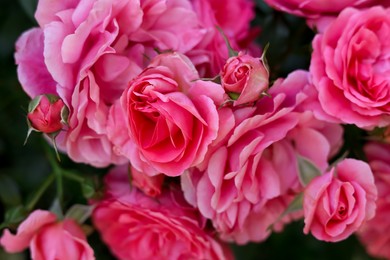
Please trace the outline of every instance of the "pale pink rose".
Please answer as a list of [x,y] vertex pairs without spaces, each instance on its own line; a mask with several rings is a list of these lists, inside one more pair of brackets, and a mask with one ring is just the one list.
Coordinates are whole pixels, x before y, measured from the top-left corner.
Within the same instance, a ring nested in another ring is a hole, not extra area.
[[234,106],[241,105],[248,103],[257,101],[262,96],[260,95],[268,89],[269,81],[269,72],[261,58],[256,58],[250,55],[241,52],[236,56],[229,58],[223,68],[221,74],[221,83],[223,88],[228,92],[229,96],[234,95],[238,95],[234,99]]
[[235,50],[243,50],[250,49],[254,55],[259,55],[259,48],[251,48],[252,40],[257,36],[259,29],[250,29],[250,23],[254,16],[254,5],[253,1],[247,0],[233,0],[229,1],[221,0],[193,0],[192,3],[194,9],[197,14],[201,24],[207,31],[205,36],[199,44],[187,54],[191,59],[202,77],[214,77],[218,75],[229,56],[226,43],[221,33],[217,28],[218,27],[221,29]]
[[66,109],[62,100],[57,97],[50,95],[40,95],[35,98],[30,102],[29,109],[27,116],[29,123],[34,130],[48,134],[55,133],[61,130],[66,122],[63,121],[62,116],[64,109]]
[[[121,106],[125,116],[121,119],[117,117],[116,126],[109,126],[114,129],[118,127],[127,126],[129,137],[135,144],[139,154],[134,153],[130,144],[126,156],[137,170],[142,170],[134,164],[140,160],[154,168],[157,172],[172,176],[178,176],[186,169],[202,162],[210,144],[216,138],[219,124],[218,107],[223,102],[224,92],[220,85],[207,81],[201,81],[195,68],[187,57],[178,53],[167,53],[157,56],[141,74],[130,82],[128,87],[123,93],[121,100]],[[113,143],[118,142],[114,139],[123,137],[113,136]],[[115,123],[115,119],[109,121]]]
[[390,259],[390,221],[389,223],[390,210],[390,145],[388,144],[376,142],[367,143],[364,148],[369,164],[373,172],[375,180],[375,183],[378,189],[378,195],[376,215],[373,219],[365,223],[357,233],[360,240],[365,247],[369,254],[375,257]]
[[344,159],[329,171],[322,175],[314,178],[305,189],[303,205],[304,209],[304,221],[305,219],[304,234],[311,232],[313,236],[320,240],[331,242],[337,242],[345,239],[360,228],[366,221],[372,219],[375,215],[377,193],[377,189],[374,183],[374,178],[371,170],[368,164],[362,161],[351,159]]
[[109,108],[120,96],[129,81],[142,70],[150,57],[157,54],[154,48],[161,50],[175,50],[185,52],[200,42],[205,33],[200,25],[189,1],[169,0],[162,1],[156,0],[149,1],[125,0],[75,0],[61,1],[39,0],[35,16],[40,27],[31,30],[22,35],[17,44],[16,61],[18,65],[18,75],[25,91],[32,97],[49,93],[59,95],[70,111],[68,131],[61,133],[56,140],[59,148],[67,153],[74,161],[88,163],[98,167],[103,167],[113,163],[122,163],[127,160],[113,151],[113,147],[107,137],[106,127]]
[[389,64],[390,40],[386,36],[390,26],[390,9],[385,9],[381,7],[374,7],[369,9],[361,10],[350,8],[345,9],[334,22],[327,28],[323,34],[318,34],[313,41],[313,51],[310,70],[313,76],[313,83],[319,93],[319,100],[324,111],[336,121],[348,124],[354,124],[362,128],[370,129],[377,126],[385,126],[390,124],[390,94],[389,90],[390,86],[390,68]]
[[19,226],[16,235],[11,234],[6,228],[0,240],[0,243],[8,253],[13,253],[20,252],[29,247],[31,252],[31,258],[34,260],[41,260],[52,259],[67,260],[71,259],[80,260],[90,260],[95,259],[92,248],[88,244],[85,235],[80,227],[71,219],[66,219],[58,223],[56,215],[48,211],[40,210],[35,210]]
[[348,7],[363,8],[378,5],[389,6],[388,0],[308,0],[304,1],[300,0],[265,0],[270,6],[281,11],[300,16],[303,16],[309,18],[317,18],[320,16],[330,15],[333,16],[337,16],[339,12]]
[[309,111],[303,112],[301,106],[308,97],[303,91],[308,85],[309,73],[302,71],[296,71],[284,80],[277,80],[269,91],[270,97],[265,97],[258,101],[255,107],[246,107],[234,110],[234,115],[225,122],[231,129],[215,148],[210,156],[206,155],[207,163],[198,169],[191,169],[185,174],[181,176],[182,189],[188,202],[199,209],[203,216],[210,219],[223,240],[236,242],[242,244],[252,241],[262,241],[270,235],[273,227],[280,231],[284,223],[290,221],[291,215],[281,222],[277,219],[283,212],[296,194],[302,189],[298,177],[298,155],[305,157],[310,160],[318,167],[324,171],[328,165],[327,161],[335,148],[340,146],[342,134],[341,127],[319,121]]
[[133,167],[131,167],[130,170],[131,177],[131,181],[132,185],[136,187],[146,194],[147,195],[151,197],[156,197],[160,195],[162,190],[162,186],[164,181],[164,175],[162,174],[158,174],[154,176],[148,176],[148,175],[144,173],[139,171]]
[[[129,188],[126,173],[126,167],[117,168],[107,176],[116,175],[106,182],[109,194],[105,199],[97,203],[92,216],[93,222],[101,234],[103,240],[118,259],[217,259],[231,259],[232,254],[226,246],[221,244],[211,236],[211,234],[204,230],[204,222],[195,209],[186,204],[180,191],[172,187],[164,190],[162,194],[155,198],[148,197],[134,187]],[[127,185],[127,191],[120,194],[110,191],[122,185]]]

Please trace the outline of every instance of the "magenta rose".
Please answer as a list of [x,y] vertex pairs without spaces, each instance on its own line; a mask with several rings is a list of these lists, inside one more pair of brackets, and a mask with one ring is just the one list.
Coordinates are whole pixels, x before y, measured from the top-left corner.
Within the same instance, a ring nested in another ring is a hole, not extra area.
[[388,0],[309,0],[305,1],[299,0],[265,0],[270,6],[276,9],[292,14],[309,18],[317,18],[320,16],[324,16],[328,15],[333,16],[337,16],[339,12],[348,7],[363,8],[372,6],[376,5],[380,5],[389,6]]
[[235,100],[233,104],[235,106],[257,101],[262,96],[260,95],[268,89],[269,81],[269,72],[261,58],[256,58],[242,52],[241,52],[236,56],[229,58],[223,68],[221,74],[221,83],[223,88],[228,92],[229,96]]
[[376,214],[374,218],[364,224],[357,234],[360,240],[365,247],[369,254],[375,257],[390,259],[390,221],[389,223],[390,210],[390,145],[388,144],[376,142],[370,142],[363,147],[366,154],[369,164],[373,172],[375,180],[375,183],[378,189],[378,196]]
[[322,175],[314,178],[305,189],[303,202],[305,223],[304,230],[305,235],[311,232],[313,236],[320,240],[331,242],[336,242],[345,239],[360,228],[366,221],[372,219],[375,215],[377,193],[377,189],[374,183],[374,178],[371,170],[368,164],[362,161],[351,159],[344,159],[329,171]]
[[[215,138],[216,140],[219,123],[218,107],[223,101],[224,92],[221,86],[211,82],[201,81],[194,67],[188,58],[178,53],[168,53],[157,56],[141,74],[130,82],[128,87],[123,93],[121,100],[121,105],[125,117],[114,122],[119,128],[123,125],[127,125],[129,138],[134,142],[138,151],[138,155],[131,150],[127,155],[133,165],[140,160],[153,167],[157,172],[172,176],[178,176],[186,169],[202,162],[209,146]],[[114,139],[123,137],[112,136]]]
[[319,93],[319,100],[324,111],[337,121],[348,124],[355,124],[359,127],[370,129],[377,126],[385,126],[390,124],[390,77],[389,55],[390,42],[385,31],[390,27],[390,9],[385,9],[381,7],[374,7],[366,10],[360,10],[349,8],[342,12],[339,16],[323,33],[316,36],[313,42],[313,51],[310,70],[313,76],[313,83]]
[[[99,231],[103,240],[118,259],[216,259],[231,259],[231,253],[226,246],[221,244],[211,236],[211,234],[204,230],[204,221],[198,214],[196,210],[185,203],[180,190],[172,188],[164,190],[161,195],[155,198],[148,197],[134,187],[130,189],[127,178],[126,167],[115,168],[108,176],[106,188],[108,192],[104,200],[97,203],[92,215],[93,223]],[[121,186],[128,187],[119,192]]]
[[275,223],[294,197],[302,188],[298,179],[298,166],[297,155],[302,156],[312,161],[315,165],[323,170],[328,166],[327,162],[335,146],[340,147],[342,131],[340,126],[319,121],[308,111],[303,112],[301,106],[308,97],[304,92],[304,88],[308,86],[309,73],[302,71],[296,71],[288,76],[285,80],[277,80],[269,91],[270,97],[265,97],[258,101],[255,107],[245,107],[234,110],[233,117],[227,117],[224,124],[230,126],[230,131],[223,134],[227,137],[220,139],[219,144],[215,144],[210,156],[206,155],[207,161],[198,169],[191,169],[185,174],[181,176],[182,189],[188,202],[197,207],[203,216],[210,219],[223,240],[236,242],[242,244],[252,241],[262,241],[270,235],[272,226],[280,230],[283,223]]
[[31,258],[34,260],[52,259],[65,260],[73,259],[78,260],[94,260],[95,258],[92,248],[88,244],[84,232],[73,220],[69,219],[59,222],[57,222],[57,218],[55,214],[48,211],[40,210],[34,210],[20,225],[15,235],[11,234],[8,229],[5,230],[0,240],[0,244],[4,247],[5,251],[12,253],[21,252],[29,247],[31,252]]
[[106,127],[109,108],[120,96],[130,80],[141,72],[150,58],[156,55],[155,47],[161,51],[172,50],[187,52],[201,41],[205,32],[200,26],[196,14],[192,9],[190,1],[168,0],[137,1],[133,0],[98,0],[94,1],[80,0],[59,1],[39,0],[35,16],[40,27],[32,29],[21,36],[17,43],[15,56],[18,67],[18,76],[25,91],[32,97],[42,94],[58,94],[69,109],[69,128],[58,136],[56,140],[59,148],[67,153],[74,161],[87,163],[99,167],[104,167],[112,163],[124,163],[126,159],[117,154],[107,136]]

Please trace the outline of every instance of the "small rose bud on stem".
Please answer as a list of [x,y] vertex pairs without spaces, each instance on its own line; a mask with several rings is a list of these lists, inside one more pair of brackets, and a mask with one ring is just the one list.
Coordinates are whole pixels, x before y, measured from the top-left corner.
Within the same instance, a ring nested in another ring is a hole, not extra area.
[[32,131],[41,132],[46,134],[50,137],[52,141],[57,154],[57,158],[59,158],[55,142],[55,138],[67,123],[68,114],[69,112],[63,101],[57,96],[50,94],[43,94],[45,95],[40,95],[31,100],[29,104],[27,117],[27,121],[29,128],[25,142],[26,143]]

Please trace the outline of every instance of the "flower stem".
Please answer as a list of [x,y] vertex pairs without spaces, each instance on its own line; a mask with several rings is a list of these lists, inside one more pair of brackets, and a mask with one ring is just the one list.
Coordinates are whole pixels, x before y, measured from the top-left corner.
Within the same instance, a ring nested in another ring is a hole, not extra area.
[[60,206],[62,207],[63,197],[63,182],[62,169],[59,167],[57,159],[53,154],[48,145],[45,145],[46,153],[53,171],[53,175],[55,176],[56,180],[57,197],[59,201]]
[[54,180],[54,175],[52,174],[50,174],[47,178],[41,185],[36,192],[33,197],[28,203],[26,206],[26,210],[28,211],[32,211],[35,205],[39,200],[48,187],[51,185]]

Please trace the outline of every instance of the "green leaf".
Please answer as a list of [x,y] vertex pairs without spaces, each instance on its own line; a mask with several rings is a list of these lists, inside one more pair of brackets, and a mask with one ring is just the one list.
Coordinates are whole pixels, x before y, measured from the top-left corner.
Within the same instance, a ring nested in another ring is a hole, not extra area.
[[312,179],[318,176],[322,175],[321,171],[308,159],[301,156],[298,156],[299,174],[299,179],[302,185],[305,186],[309,184]]
[[89,205],[75,204],[68,210],[65,216],[65,218],[69,218],[73,219],[79,223],[79,224],[83,224],[90,216],[92,213],[94,207]]
[[21,204],[21,200],[20,191],[18,186],[13,179],[3,174],[1,175],[0,176],[0,198],[2,202],[6,205],[11,206],[16,206]]

